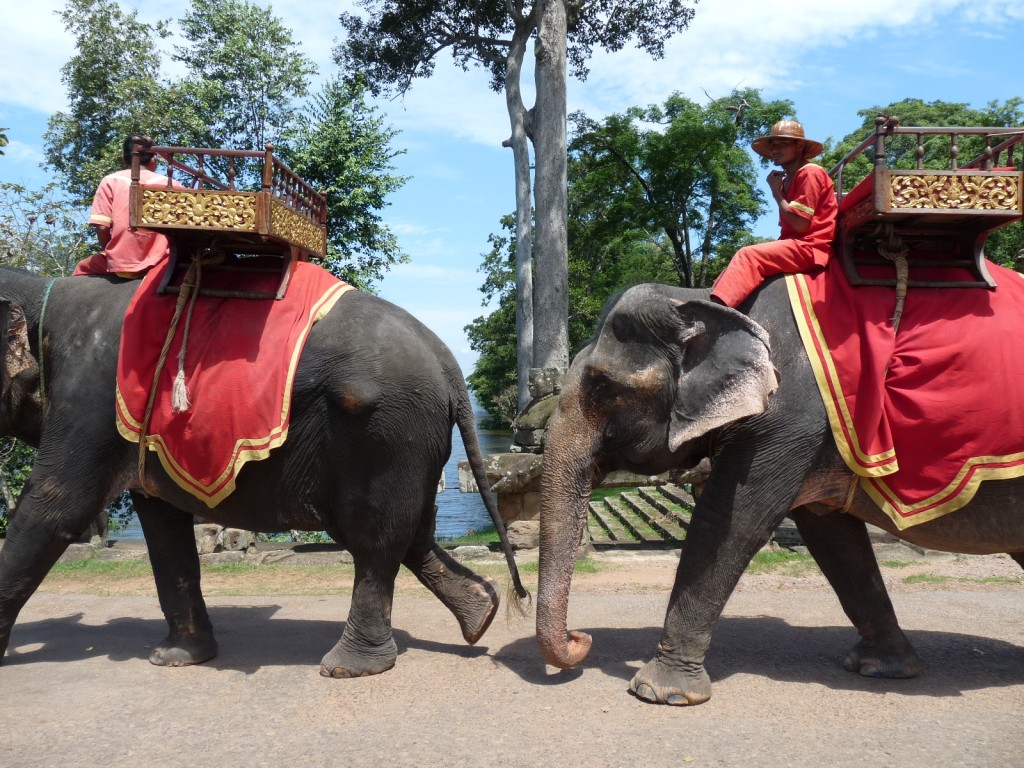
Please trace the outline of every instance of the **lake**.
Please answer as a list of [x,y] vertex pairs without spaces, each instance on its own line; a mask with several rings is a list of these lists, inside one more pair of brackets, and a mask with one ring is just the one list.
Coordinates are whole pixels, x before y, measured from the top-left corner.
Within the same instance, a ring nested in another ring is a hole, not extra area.
[[[469,531],[481,532],[492,528],[492,523],[479,494],[464,494],[459,491],[457,463],[466,459],[464,446],[457,428],[453,432],[453,443],[452,454],[444,469],[445,490],[437,496],[438,511],[435,535],[439,538],[450,538],[460,536]],[[479,427],[480,420],[486,415],[473,398],[473,405],[481,451],[485,457],[490,454],[507,452],[512,442],[512,432],[503,430],[484,430]],[[142,529],[134,516],[126,528],[109,534],[112,539],[127,540],[143,540]]]

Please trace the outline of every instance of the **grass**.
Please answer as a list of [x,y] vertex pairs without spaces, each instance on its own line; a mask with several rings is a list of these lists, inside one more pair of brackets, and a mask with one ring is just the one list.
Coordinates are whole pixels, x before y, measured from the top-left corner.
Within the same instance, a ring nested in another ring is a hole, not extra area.
[[1016,579],[998,576],[994,576],[978,578],[962,577],[953,577],[928,574],[914,574],[902,579],[905,584],[942,584],[950,582],[988,584],[1012,585],[1021,583],[1021,579]]
[[796,552],[784,549],[757,552],[747,568],[747,573],[765,573],[781,571],[789,575],[804,575],[817,569],[817,565],[809,554]]

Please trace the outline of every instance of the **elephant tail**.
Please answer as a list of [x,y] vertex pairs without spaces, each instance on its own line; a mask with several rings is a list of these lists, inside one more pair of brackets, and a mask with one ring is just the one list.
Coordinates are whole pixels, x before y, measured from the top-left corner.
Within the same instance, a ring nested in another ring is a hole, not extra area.
[[521,615],[525,615],[532,600],[530,593],[523,585],[504,523],[498,510],[497,505],[484,469],[484,462],[477,435],[474,418],[468,396],[466,392],[459,398],[455,405],[455,418],[463,441],[468,462],[480,494],[500,540],[512,580],[509,591],[509,607]]

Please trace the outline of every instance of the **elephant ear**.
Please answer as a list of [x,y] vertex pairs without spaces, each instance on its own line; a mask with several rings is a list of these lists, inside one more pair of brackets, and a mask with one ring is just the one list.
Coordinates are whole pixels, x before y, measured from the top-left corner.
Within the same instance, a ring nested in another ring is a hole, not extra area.
[[680,323],[678,342],[680,346],[679,371],[669,427],[669,449],[675,451],[684,443],[737,420],[765,412],[769,399],[778,386],[778,375],[771,361],[768,335],[757,323],[738,311],[710,302],[698,300],[683,302],[673,300]]
[[0,339],[3,345],[2,352],[3,364],[0,368],[0,395],[5,406],[13,410],[18,410],[24,405],[23,398],[38,399],[38,365],[30,350],[26,318],[21,306],[6,299],[0,299]]

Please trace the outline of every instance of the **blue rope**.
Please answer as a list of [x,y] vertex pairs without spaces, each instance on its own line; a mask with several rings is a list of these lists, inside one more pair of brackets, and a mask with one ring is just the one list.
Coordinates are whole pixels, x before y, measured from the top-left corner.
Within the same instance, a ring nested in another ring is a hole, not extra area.
[[44,367],[44,318],[47,305],[51,290],[57,278],[51,278],[44,291],[40,313],[38,333],[39,361],[40,395],[42,403],[45,407],[46,396]]

